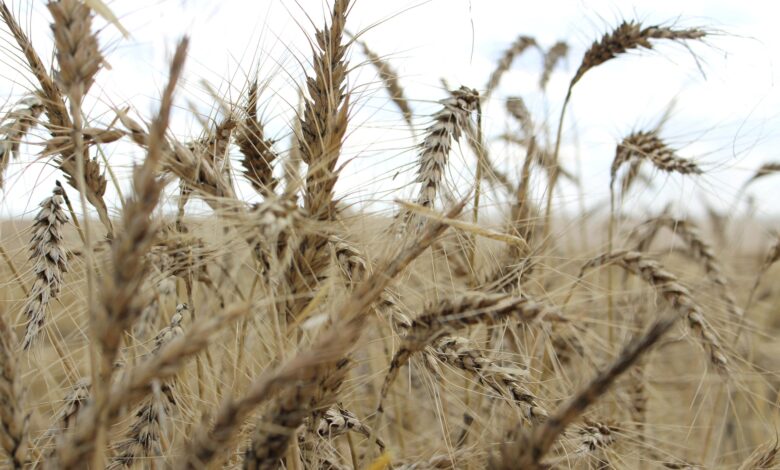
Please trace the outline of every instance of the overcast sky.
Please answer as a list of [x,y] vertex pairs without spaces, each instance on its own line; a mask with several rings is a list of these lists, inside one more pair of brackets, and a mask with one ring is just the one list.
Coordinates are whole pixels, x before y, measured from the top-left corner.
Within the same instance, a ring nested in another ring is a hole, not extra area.
[[[537,87],[542,57],[532,50],[516,61],[485,109],[485,130],[493,138],[508,129],[502,105],[507,95],[525,97],[537,121],[555,123],[566,87],[587,46],[623,19],[680,26],[701,26],[714,34],[702,45],[660,44],[657,51],[633,53],[593,70],[575,87],[561,153],[562,164],[574,171],[579,157],[588,205],[597,205],[608,196],[609,167],[616,143],[631,131],[653,127],[673,101],[675,106],[662,134],[682,155],[696,160],[708,173],[695,179],[654,174],[656,186],[638,192],[628,203],[637,207],[674,202],[682,210],[703,198],[726,209],[741,185],[762,162],[780,159],[780,93],[775,82],[775,68],[780,55],[780,36],[776,31],[780,3],[763,1],[688,0],[624,1],[619,0],[522,2],[514,0],[461,0],[399,1],[356,0],[347,25],[352,32],[365,31],[363,39],[396,67],[416,115],[419,136],[444,94],[440,80],[482,89],[504,49],[520,34],[532,36],[544,47],[565,39],[571,47],[568,61],[556,71],[544,96]],[[248,78],[257,73],[267,86],[262,98],[269,135],[279,139],[279,150],[285,150],[300,84],[311,56],[307,38],[325,16],[328,5],[322,0],[118,0],[107,2],[133,36],[127,39],[100,20],[100,40],[112,70],[101,72],[89,105],[99,115],[109,105],[131,103],[143,115],[150,115],[165,79],[166,63],[178,37],[187,34],[193,39],[174,129],[180,136],[197,135],[215,106],[208,87],[236,102]],[[355,94],[351,128],[343,161],[348,162],[338,189],[351,202],[360,203],[412,194],[413,186],[395,194],[390,192],[414,178],[415,141],[357,48],[349,56],[355,68],[348,80]],[[29,156],[9,169],[10,178],[2,203],[2,215],[29,213],[46,194],[57,172]],[[10,0],[45,58],[50,50],[49,17],[42,0]],[[0,92],[12,102],[30,89],[31,81],[13,72],[14,55],[3,36]],[[474,161],[466,151],[453,155],[451,178],[455,192],[466,192]],[[496,142],[491,149],[497,166],[515,175],[525,152]],[[761,214],[777,212],[773,189],[780,178],[769,178],[752,186]],[[112,164],[121,174],[138,155],[122,147],[108,151]],[[566,185],[559,203],[573,209],[577,191]],[[488,196],[487,205],[507,197],[498,193]],[[252,191],[242,186],[241,192],[249,199]]]

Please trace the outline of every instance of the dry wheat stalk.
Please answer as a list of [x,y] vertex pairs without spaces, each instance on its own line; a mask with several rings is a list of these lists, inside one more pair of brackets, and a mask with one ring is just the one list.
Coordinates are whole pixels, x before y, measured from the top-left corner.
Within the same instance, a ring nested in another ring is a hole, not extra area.
[[594,268],[616,264],[626,270],[638,276],[657,290],[681,317],[685,318],[690,329],[697,334],[702,345],[708,353],[712,364],[716,366],[720,371],[725,371],[728,363],[719,339],[705,319],[699,306],[692,298],[687,289],[680,284],[676,276],[666,270],[657,262],[633,251],[617,251],[612,253],[607,253],[592,259],[583,265],[578,279],[581,279],[585,272]]
[[412,118],[413,114],[406,97],[405,97],[403,88],[400,83],[398,74],[387,60],[382,58],[368,47],[364,41],[356,41],[362,48],[364,54],[376,69],[380,79],[390,95],[392,101],[400,110],[405,121],[410,128],[413,128]]
[[274,141],[265,138],[263,125],[260,121],[258,114],[258,84],[256,80],[249,84],[247,103],[244,108],[245,118],[240,122],[236,136],[236,142],[243,156],[242,162],[245,177],[249,180],[255,190],[262,195],[268,195],[273,193],[278,181],[273,177],[273,162],[278,158],[274,148]]
[[28,461],[29,436],[28,431],[29,414],[24,408],[24,398],[25,392],[19,375],[18,358],[16,352],[17,342],[14,334],[4,320],[5,312],[0,311],[0,445],[10,461],[11,467],[18,470],[25,468]]
[[[305,100],[304,110],[300,124],[302,133],[299,150],[302,161],[308,165],[305,181],[304,208],[308,216],[315,221],[334,220],[336,213],[333,191],[338,175],[336,168],[348,122],[349,96],[345,90],[348,45],[342,44],[346,19],[350,5],[349,0],[335,0],[331,14],[330,25],[315,31],[316,46],[313,60],[315,77],[307,77],[307,88],[311,98]],[[309,300],[310,294],[323,278],[330,262],[327,248],[327,236],[317,231],[309,231],[301,238],[297,247],[293,252],[293,262],[287,274],[286,286],[290,294],[278,310],[285,312],[288,323],[292,323]]]
[[537,422],[545,419],[548,415],[547,411],[538,404],[538,400],[521,382],[517,375],[502,368],[493,360],[487,357],[466,338],[450,336],[445,336],[438,340],[430,349],[436,358],[449,365],[476,375],[480,382],[489,386],[502,396],[508,396],[516,406],[521,409],[525,418],[532,422]]
[[33,235],[30,242],[31,259],[34,264],[35,281],[23,309],[27,320],[26,332],[23,342],[23,348],[28,349],[33,345],[42,331],[50,301],[56,299],[63,283],[63,274],[68,271],[67,258],[67,253],[63,245],[63,225],[69,220],[61,206],[62,202],[62,191],[61,187],[55,187],[52,195],[40,203],[41,209],[34,219],[33,226]]
[[543,68],[539,83],[539,88],[545,90],[553,71],[559,62],[563,60],[568,53],[569,47],[567,43],[563,41],[558,41],[546,51],[544,55]]
[[3,181],[5,170],[10,162],[11,158],[18,158],[18,154],[20,146],[24,138],[33,127],[38,124],[38,119],[45,109],[41,98],[36,92],[26,96],[15,105],[13,109],[6,114],[0,124],[0,188],[3,188]]
[[111,379],[114,370],[113,365],[119,351],[124,333],[129,330],[140,315],[147,302],[141,290],[148,270],[146,256],[152,245],[157,228],[150,217],[157,204],[165,182],[156,177],[163,154],[164,135],[167,129],[174,90],[184,63],[188,42],[185,37],[178,46],[171,65],[169,81],[163,93],[160,110],[151,127],[148,139],[148,152],[143,164],[135,168],[133,174],[134,198],[126,203],[121,222],[123,229],[112,241],[110,263],[105,270],[100,293],[101,308],[95,316],[95,329],[102,355],[98,370],[99,382],[93,384],[97,422],[82,426],[71,437],[79,442],[92,441],[92,445],[77,446],[68,453],[63,451],[63,445],[58,446],[58,459],[63,468],[70,468],[80,462],[89,461],[94,451],[96,439],[108,425]]
[[510,69],[511,65],[515,58],[520,56],[526,50],[530,47],[537,46],[536,40],[532,37],[521,35],[515,40],[503,54],[497,65],[495,70],[491,74],[483,94],[483,99],[491,95],[498,85],[503,75]]

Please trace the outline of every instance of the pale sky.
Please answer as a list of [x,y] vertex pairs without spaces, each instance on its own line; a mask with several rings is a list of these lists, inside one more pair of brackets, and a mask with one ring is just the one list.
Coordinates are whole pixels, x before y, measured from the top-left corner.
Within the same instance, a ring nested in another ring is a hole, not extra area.
[[[672,200],[682,212],[704,197],[719,207],[727,209],[740,186],[762,162],[780,159],[780,95],[774,73],[780,54],[780,36],[775,32],[780,3],[767,1],[684,0],[628,1],[609,0],[525,2],[506,0],[460,0],[400,1],[355,0],[347,25],[352,32],[367,30],[362,38],[397,69],[415,113],[418,139],[444,93],[440,81],[443,77],[452,85],[482,89],[502,52],[519,34],[533,36],[544,48],[563,38],[571,47],[568,61],[553,74],[546,97],[536,89],[543,57],[531,50],[513,64],[485,110],[485,134],[492,138],[505,131],[504,98],[515,95],[525,98],[537,122],[548,120],[553,131],[567,85],[588,45],[623,19],[638,19],[647,24],[658,23],[702,27],[714,33],[704,44],[693,44],[690,50],[678,44],[660,44],[656,51],[634,52],[590,71],[574,90],[561,153],[562,164],[574,171],[578,154],[588,206],[601,204],[608,196],[609,169],[616,143],[633,130],[653,127],[673,100],[674,110],[662,134],[684,156],[696,160],[708,173],[694,179],[654,173],[655,187],[636,192],[626,207],[660,206]],[[280,138],[279,150],[286,150],[300,83],[311,56],[307,38],[326,15],[327,5],[323,0],[118,0],[107,2],[133,36],[126,40],[101,20],[99,40],[113,69],[101,72],[94,90],[93,115],[99,116],[109,103],[118,106],[128,101],[146,117],[154,109],[176,39],[186,33],[193,38],[184,83],[177,96],[178,111],[173,128],[181,137],[200,133],[201,123],[188,108],[212,116],[214,103],[205,84],[236,102],[247,79],[257,73],[268,85],[262,98],[269,136]],[[398,192],[390,192],[415,178],[416,143],[358,48],[352,50],[349,83],[354,91],[352,122],[342,162],[348,162],[337,190],[350,202],[361,203],[413,195],[413,184]],[[0,209],[3,216],[31,213],[48,192],[59,172],[28,155],[22,162],[11,166]],[[49,17],[42,0],[10,0],[45,58],[50,55]],[[30,88],[30,81],[14,71],[15,56],[2,33],[0,88],[4,101],[17,99]],[[475,164],[469,151],[452,155],[451,177],[454,192],[467,192]],[[525,152],[495,141],[491,149],[496,165],[515,176]],[[748,191],[757,197],[760,214],[777,214],[773,190],[780,176],[759,181]],[[126,145],[107,149],[112,166],[122,174],[139,154]],[[576,210],[576,190],[566,184],[559,205]],[[507,198],[501,193],[487,196],[488,206]],[[251,189],[242,185],[240,193],[253,198]]]

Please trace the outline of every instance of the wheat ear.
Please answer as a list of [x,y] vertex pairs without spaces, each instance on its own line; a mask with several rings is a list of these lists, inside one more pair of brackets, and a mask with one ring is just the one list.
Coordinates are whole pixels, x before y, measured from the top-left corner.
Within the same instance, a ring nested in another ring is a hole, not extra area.
[[392,101],[398,108],[401,112],[404,120],[411,130],[413,127],[412,118],[413,114],[408,101],[404,94],[404,90],[400,83],[399,76],[390,63],[371,50],[364,41],[356,41],[361,47],[365,56],[376,69],[380,79],[388,92]]
[[23,348],[28,349],[34,344],[43,328],[50,301],[56,299],[60,291],[63,281],[63,274],[68,271],[67,260],[67,254],[63,246],[63,238],[62,227],[68,220],[67,216],[61,206],[62,202],[62,191],[61,187],[55,187],[54,193],[40,204],[41,209],[34,219],[31,243],[31,259],[34,264],[35,281],[23,309],[27,318],[26,333],[23,342]]
[[258,114],[258,84],[256,79],[249,86],[247,101],[244,109],[245,117],[240,123],[236,137],[236,141],[243,156],[242,163],[245,177],[249,180],[255,190],[261,194],[266,195],[273,193],[277,182],[273,175],[273,162],[277,159],[277,155],[273,148],[274,142],[265,138],[263,125],[260,121]]
[[726,371],[728,362],[718,338],[705,318],[699,306],[693,299],[687,289],[680,284],[676,276],[667,271],[656,261],[647,258],[638,252],[630,251],[617,251],[602,255],[592,259],[583,265],[578,280],[586,272],[591,269],[612,264],[616,264],[631,273],[638,276],[657,290],[681,317],[685,318],[690,329],[697,334],[702,345],[708,352],[710,361],[720,371]]
[[17,104],[3,119],[0,123],[0,189],[3,189],[3,184],[5,171],[12,158],[18,158],[19,149],[24,138],[33,127],[38,123],[38,119],[44,110],[44,106],[40,96],[34,93],[23,98]]
[[536,40],[532,37],[521,35],[506,49],[499,61],[495,69],[491,74],[485,88],[483,95],[483,99],[488,98],[497,87],[502,77],[510,68],[513,61],[529,48],[537,45]]

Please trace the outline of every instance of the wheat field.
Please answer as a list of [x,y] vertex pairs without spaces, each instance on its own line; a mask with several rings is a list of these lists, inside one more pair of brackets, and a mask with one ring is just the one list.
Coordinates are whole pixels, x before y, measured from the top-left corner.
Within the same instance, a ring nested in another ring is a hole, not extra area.
[[[573,56],[566,41],[548,44],[520,34],[478,84],[450,85],[430,116],[417,112],[420,97],[409,97],[393,62],[349,25],[354,0],[333,0],[312,15],[311,55],[297,58],[304,66],[285,139],[271,137],[266,121],[264,77],[252,74],[237,84],[238,96],[212,90],[213,112],[189,138],[170,131],[175,113],[194,113],[181,82],[191,60],[188,37],[181,38],[163,68],[166,78],[152,111],[122,103],[94,115],[95,79],[110,66],[111,53],[95,23],[125,33],[123,24],[101,0],[42,1],[49,15],[51,44],[34,44],[20,10],[2,0],[3,55],[31,84],[22,96],[7,97],[0,124],[0,191],[23,191],[38,204],[32,214],[9,217],[0,224],[0,460],[2,468],[493,469],[777,469],[780,373],[776,282],[780,243],[769,222],[743,209],[696,214],[656,204],[638,209],[630,195],[663,179],[706,180],[709,168],[668,141],[665,121],[633,131],[616,141],[602,210],[563,211],[557,197],[560,186],[580,187],[579,172],[563,163],[573,138],[566,123],[579,86],[595,68],[638,52],[705,43],[716,31],[625,19],[594,40],[582,56]],[[386,124],[354,120],[361,96],[352,77],[363,69],[376,74],[376,95],[416,143],[402,151],[413,163],[414,181],[374,206],[351,203],[338,181],[349,162],[355,128]],[[501,95],[502,81],[520,56],[539,53],[538,87],[543,93],[565,60],[577,66],[567,79],[563,104],[546,116],[535,115],[520,96]],[[56,185],[7,185],[9,169],[42,160],[57,173]],[[118,145],[140,154],[129,171],[113,168],[105,154]],[[523,155],[511,172],[497,163],[495,139]],[[755,181],[772,178],[780,164],[769,161],[741,183],[740,199]],[[504,133],[488,137],[484,122],[501,120]]]

